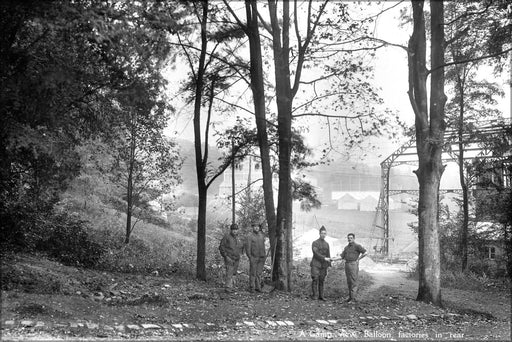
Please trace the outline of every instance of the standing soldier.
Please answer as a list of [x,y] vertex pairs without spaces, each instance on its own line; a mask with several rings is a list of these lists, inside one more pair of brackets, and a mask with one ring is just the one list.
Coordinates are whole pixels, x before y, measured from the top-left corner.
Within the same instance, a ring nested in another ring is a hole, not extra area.
[[345,259],[345,270],[349,292],[349,296],[346,302],[356,302],[356,295],[357,293],[358,281],[359,261],[367,255],[367,251],[360,245],[355,242],[355,236],[352,232],[347,235],[348,245],[346,246],[341,254],[341,259]]
[[325,300],[323,296],[324,284],[325,279],[327,274],[327,270],[331,265],[331,260],[330,255],[329,244],[324,240],[327,234],[326,229],[323,225],[319,231],[320,237],[312,243],[313,257],[310,264],[311,268],[312,286],[312,299],[317,299],[317,295],[319,300]]
[[252,233],[248,236],[247,241],[246,248],[246,253],[249,259],[250,266],[249,275],[249,291],[252,292],[256,291],[261,293],[261,276],[263,269],[266,257],[265,246],[265,237],[261,231],[261,227],[256,223],[252,223]]
[[233,223],[230,227],[230,232],[225,235],[222,239],[219,247],[220,253],[224,259],[226,272],[225,279],[225,284],[226,292],[233,292],[233,276],[236,275],[239,263],[240,257],[243,252],[243,244],[238,237],[238,225]]

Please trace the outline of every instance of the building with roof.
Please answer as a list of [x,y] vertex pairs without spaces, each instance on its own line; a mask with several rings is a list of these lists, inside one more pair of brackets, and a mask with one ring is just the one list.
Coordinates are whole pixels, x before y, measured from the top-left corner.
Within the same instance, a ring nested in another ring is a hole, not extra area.
[[[375,191],[331,191],[331,200],[335,201],[338,209],[347,210],[372,211],[376,211],[379,199],[380,193]],[[394,201],[391,197],[389,200],[390,210],[401,209],[402,205],[399,201]]]

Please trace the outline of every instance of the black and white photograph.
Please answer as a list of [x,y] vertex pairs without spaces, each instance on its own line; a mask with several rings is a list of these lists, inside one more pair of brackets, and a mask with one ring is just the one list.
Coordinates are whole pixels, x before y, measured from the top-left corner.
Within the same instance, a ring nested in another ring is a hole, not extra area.
[[194,0],[1,0],[0,7],[0,273],[1,287],[0,340],[10,341],[510,341],[512,309],[512,2],[505,0]]

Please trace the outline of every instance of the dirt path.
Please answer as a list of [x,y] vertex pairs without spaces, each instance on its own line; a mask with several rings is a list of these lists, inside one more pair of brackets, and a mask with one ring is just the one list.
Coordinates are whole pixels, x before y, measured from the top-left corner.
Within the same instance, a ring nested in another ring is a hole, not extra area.
[[[511,298],[510,294],[498,294],[493,291],[483,292],[443,288],[442,293],[443,303],[445,307],[452,308],[464,313],[474,313],[483,315],[490,318],[499,319],[510,318],[511,312]],[[418,281],[408,278],[403,266],[390,264],[375,264],[374,266],[364,270],[371,275],[373,284],[360,292],[361,297],[374,298],[385,293],[393,295],[399,295],[409,299],[415,299],[418,291]]]
[[373,284],[368,288],[362,291],[361,295],[365,295],[380,291],[382,287],[389,287],[398,291],[406,297],[413,296],[417,290],[418,286],[418,282],[414,280],[407,278],[407,275],[404,271],[402,265],[388,264],[375,264],[375,267],[364,270],[372,276]]

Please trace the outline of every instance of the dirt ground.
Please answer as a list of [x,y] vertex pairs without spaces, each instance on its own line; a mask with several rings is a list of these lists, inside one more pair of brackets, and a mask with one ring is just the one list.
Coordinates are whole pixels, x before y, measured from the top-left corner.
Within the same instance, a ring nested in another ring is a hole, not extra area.
[[326,290],[327,302],[309,299],[309,279],[304,278],[301,287],[289,292],[248,293],[245,289],[245,279],[241,274],[236,293],[225,293],[219,282],[204,282],[178,277],[167,277],[108,273],[70,267],[38,257],[19,256],[2,264],[2,340],[152,339],[167,340],[437,340],[510,340],[511,292],[492,288],[485,292],[443,289],[444,308],[441,308],[415,301],[418,282],[407,278],[400,265],[375,264],[360,275],[369,281],[360,290],[360,301],[355,304],[344,303],[346,285],[341,267],[330,270]]

